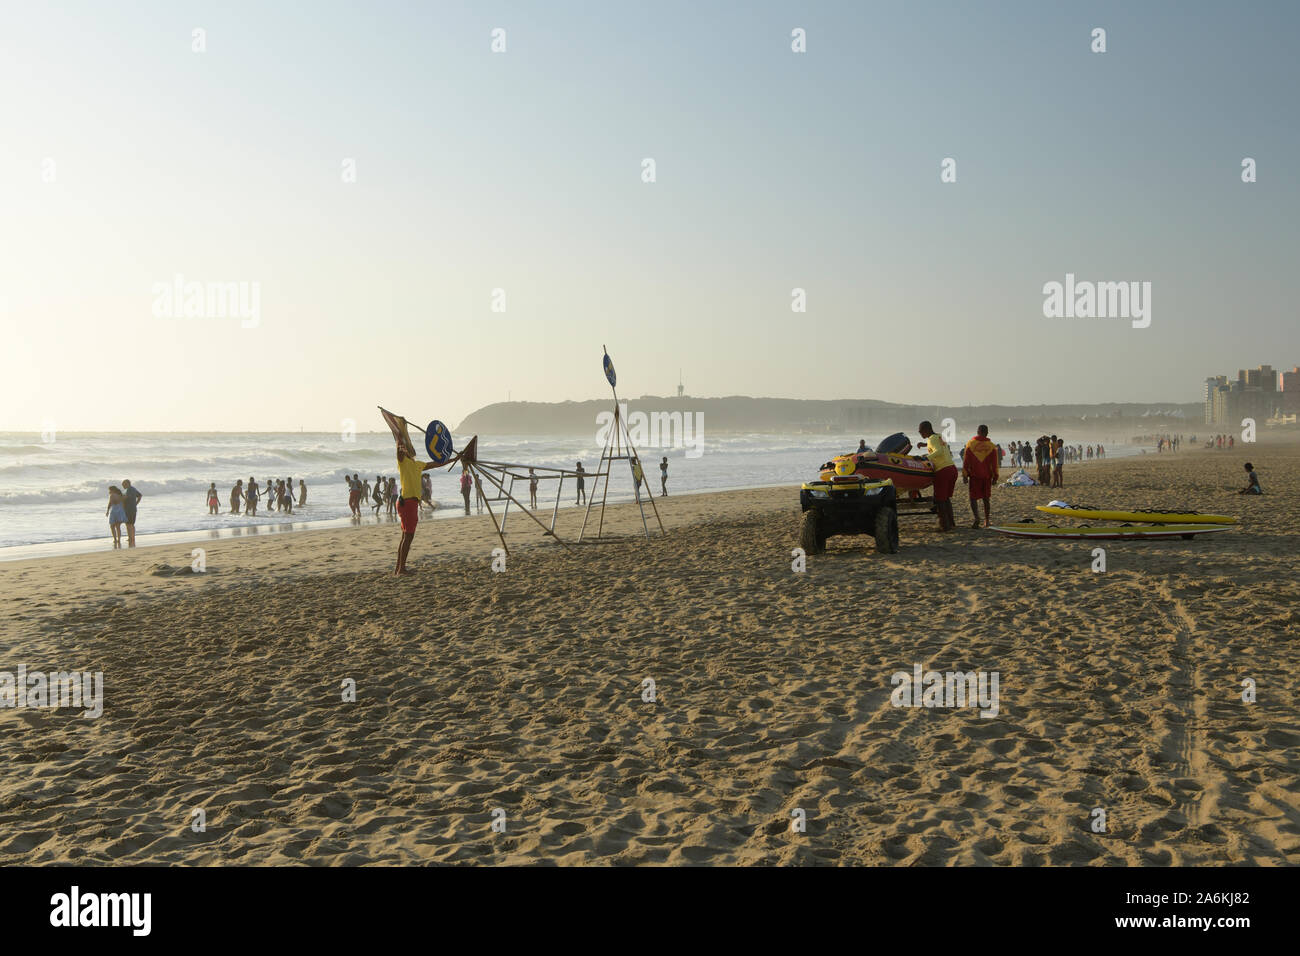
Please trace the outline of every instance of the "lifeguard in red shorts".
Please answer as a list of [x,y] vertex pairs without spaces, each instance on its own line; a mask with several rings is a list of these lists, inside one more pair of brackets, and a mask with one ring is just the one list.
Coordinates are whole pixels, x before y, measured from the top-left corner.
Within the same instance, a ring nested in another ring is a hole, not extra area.
[[420,461],[409,454],[399,445],[397,449],[397,460],[400,479],[400,496],[397,507],[402,532],[394,575],[403,575],[413,573],[405,569],[405,565],[414,536],[419,517],[418,511],[422,492],[422,475],[424,471],[438,466],[431,462],[427,463]]
[[946,532],[955,530],[955,520],[952,509],[951,499],[956,483],[958,472],[946,443],[942,438],[933,431],[931,423],[927,420],[922,422],[919,427],[919,433],[927,442],[927,457],[933,466],[934,472],[933,486],[936,509],[940,522],[940,530]]
[[997,447],[988,439],[988,426],[980,425],[975,436],[966,444],[963,455],[962,480],[969,485],[970,504],[974,520],[972,528],[980,528],[978,504],[982,500],[984,509],[984,527],[991,526],[991,487],[999,478]]

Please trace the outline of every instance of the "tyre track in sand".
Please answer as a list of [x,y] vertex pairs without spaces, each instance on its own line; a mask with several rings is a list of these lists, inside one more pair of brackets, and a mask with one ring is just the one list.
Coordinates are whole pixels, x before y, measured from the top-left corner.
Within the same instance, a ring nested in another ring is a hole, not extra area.
[[[1200,670],[1193,656],[1197,632],[1197,621],[1166,581],[1160,581],[1152,588],[1174,629],[1174,644],[1170,654],[1173,670],[1168,685],[1168,697],[1177,711],[1164,738],[1160,753],[1168,766],[1170,791],[1178,794],[1179,812],[1185,817],[1187,829],[1197,830],[1214,818],[1219,794],[1227,783],[1216,769],[1205,748],[1204,729],[1209,715]],[[1181,780],[1192,780],[1192,788],[1181,784]]]

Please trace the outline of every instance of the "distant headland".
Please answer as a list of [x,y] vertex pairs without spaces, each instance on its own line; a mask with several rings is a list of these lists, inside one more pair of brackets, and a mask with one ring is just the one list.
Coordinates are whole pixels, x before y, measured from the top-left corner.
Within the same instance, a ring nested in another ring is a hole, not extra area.
[[[909,405],[866,399],[809,400],[734,396],[713,398],[644,396],[622,400],[632,412],[699,415],[710,433],[836,433],[861,431],[866,439],[887,428],[914,429],[919,421],[952,418],[964,433],[982,422],[997,430],[1027,428],[1040,430],[1056,426],[1076,432],[1098,430],[1127,435],[1134,426],[1155,432],[1165,426],[1180,431],[1204,430],[1202,403],[1117,403],[1014,406],[1002,405],[937,406]],[[456,429],[459,434],[510,435],[585,435],[597,428],[597,416],[612,410],[612,399],[552,403],[512,402],[493,403],[469,414]]]

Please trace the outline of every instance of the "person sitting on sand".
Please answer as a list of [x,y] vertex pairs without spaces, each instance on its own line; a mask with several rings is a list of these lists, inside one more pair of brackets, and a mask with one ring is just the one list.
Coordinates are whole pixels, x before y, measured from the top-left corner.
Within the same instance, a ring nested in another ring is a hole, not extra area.
[[399,576],[411,573],[405,567],[419,518],[418,510],[422,477],[425,470],[438,466],[432,462],[422,462],[410,455],[399,445],[397,449],[397,460],[401,485],[401,494],[397,509],[401,524],[401,536],[394,575]]
[[116,486],[110,486],[106,515],[109,521],[113,542],[113,546],[116,550],[121,547],[121,526],[126,520],[126,513],[124,505],[124,497],[122,491]]
[[984,527],[991,527],[991,487],[999,478],[996,446],[988,439],[988,425],[979,425],[977,435],[968,441],[963,451],[962,481],[969,484],[970,505],[974,520],[971,528],[979,529],[980,525],[978,505],[983,501],[984,517]]
[[1257,474],[1254,470],[1252,463],[1248,462],[1244,465],[1248,478],[1248,482],[1246,486],[1237,493],[1239,494],[1247,494],[1262,495],[1262,489]]
[[585,473],[582,463],[578,460],[575,467],[577,473],[576,486],[576,497],[575,504],[581,504],[586,501],[585,488],[585,481],[584,477]]
[[219,508],[219,495],[214,482],[212,482],[207,492],[207,503],[210,515],[218,514]]
[[958,471],[945,441],[933,431],[931,421],[920,422],[919,431],[921,437],[927,441],[927,456],[933,467],[934,473],[933,485],[936,511],[939,517],[941,533],[955,530],[955,520],[952,509],[951,498],[955,487]]

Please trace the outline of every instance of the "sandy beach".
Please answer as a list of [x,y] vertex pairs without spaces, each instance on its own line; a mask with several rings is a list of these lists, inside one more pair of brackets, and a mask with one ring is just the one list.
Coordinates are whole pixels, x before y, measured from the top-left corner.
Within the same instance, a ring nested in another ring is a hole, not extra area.
[[[1196,865],[1300,863],[1300,700],[1295,643],[1300,614],[1300,447],[1263,444],[1247,452],[1189,452],[1066,468],[1066,490],[995,488],[994,521],[1016,521],[1056,497],[1132,507],[1186,507],[1241,516],[1235,530],[1191,541],[1106,542],[1107,572],[1093,573],[1092,542],[1023,541],[971,529],[961,484],[954,502],[961,531],[941,536],[930,518],[903,518],[900,553],[877,555],[869,538],[836,538],[798,574],[790,569],[800,518],[796,488],[658,498],[668,536],[563,549],[515,515],[506,572],[490,571],[495,538],[487,517],[421,524],[412,552],[413,577],[391,577],[397,526],[346,528],[213,542],[204,574],[156,575],[158,565],[189,566],[189,545],[0,564],[0,637],[5,669],[103,671],[103,715],[93,720],[69,709],[0,709],[8,756],[0,783],[0,863],[341,864],[483,863],[947,865]],[[971,708],[893,707],[891,674],[923,669],[999,672],[1001,705],[992,719]],[[1237,497],[1246,458],[1255,461],[1268,496]],[[640,530],[634,506],[610,508],[616,531]],[[561,512],[559,535],[575,538],[579,512]],[[1242,702],[1244,678],[1257,685],[1257,702]],[[806,833],[790,829],[794,810],[806,817]],[[190,826],[197,808],[207,815],[203,833]],[[356,702],[342,700],[347,679],[356,682]],[[1105,810],[1105,832],[1094,832],[1095,808]]]

